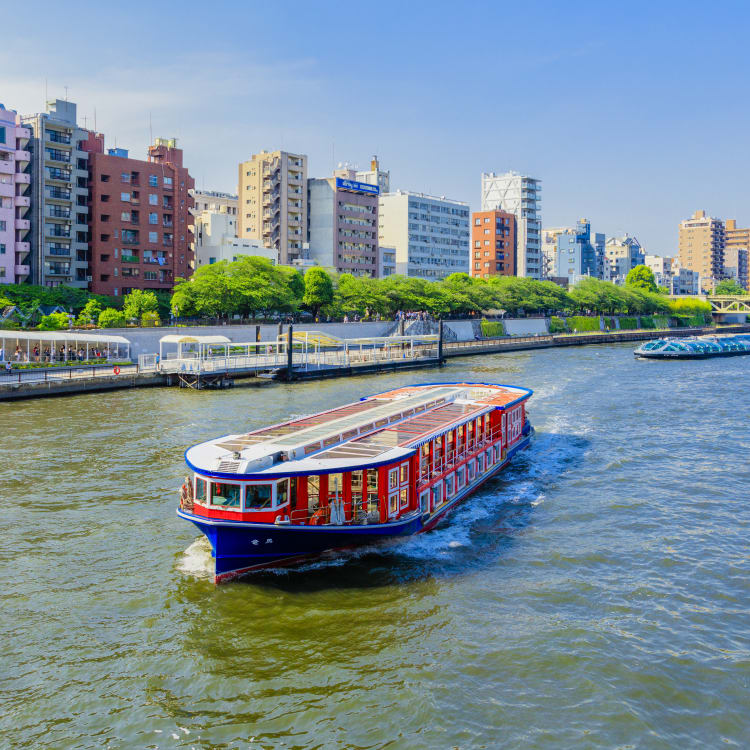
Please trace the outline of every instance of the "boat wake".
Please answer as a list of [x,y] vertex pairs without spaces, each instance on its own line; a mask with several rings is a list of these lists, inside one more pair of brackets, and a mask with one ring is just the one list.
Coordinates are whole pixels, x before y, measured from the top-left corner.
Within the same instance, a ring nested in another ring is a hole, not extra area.
[[200,579],[208,579],[213,580],[214,576],[214,564],[211,552],[211,544],[205,536],[201,535],[185,549],[178,561],[176,567],[179,572],[187,576]]

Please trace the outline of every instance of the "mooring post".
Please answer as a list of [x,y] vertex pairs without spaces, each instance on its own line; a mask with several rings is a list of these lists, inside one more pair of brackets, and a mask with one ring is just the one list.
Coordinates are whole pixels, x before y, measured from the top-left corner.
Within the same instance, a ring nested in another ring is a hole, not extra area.
[[443,364],[443,342],[444,334],[443,321],[444,320],[440,319],[438,325],[438,332],[439,336],[438,343],[438,356],[439,364]]
[[293,327],[290,323],[288,330],[288,340],[287,363],[287,380],[292,382],[293,378]]
[[258,325],[256,325],[256,330],[255,341],[260,343],[261,339],[261,327],[258,323]]

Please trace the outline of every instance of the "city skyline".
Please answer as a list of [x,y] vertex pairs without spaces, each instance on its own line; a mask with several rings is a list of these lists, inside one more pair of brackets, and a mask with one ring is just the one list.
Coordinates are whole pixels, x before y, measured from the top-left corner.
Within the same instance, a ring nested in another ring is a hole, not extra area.
[[[78,102],[81,122],[106,134],[110,142],[142,153],[153,136],[177,137],[199,188],[236,192],[236,166],[262,148],[309,154],[309,176],[326,178],[340,161],[365,166],[373,153],[392,174],[392,189],[415,190],[462,201],[479,210],[481,172],[514,170],[543,180],[543,226],[573,225],[583,215],[608,236],[633,233],[651,254],[673,255],[677,247],[677,224],[698,209],[748,225],[741,188],[748,158],[741,146],[748,107],[735,98],[748,68],[736,44],[747,26],[747,10],[730,2],[712,10],[714,23],[724,26],[723,41],[705,34],[702,16],[685,5],[677,18],[671,5],[655,9],[639,3],[623,11],[584,2],[566,12],[546,3],[527,10],[478,4],[459,16],[444,4],[408,8],[387,4],[375,11],[353,7],[343,14],[326,4],[311,9],[295,2],[278,9],[227,3],[223,13],[196,22],[197,3],[182,4],[184,15],[159,14],[169,21],[169,35],[161,23],[147,24],[148,6],[136,1],[115,28],[106,10],[92,4],[86,14],[89,30],[76,54],[61,56],[51,41],[77,24],[45,1],[39,7],[49,22],[28,37],[10,39],[0,56],[4,71],[3,104],[24,114],[43,111],[45,94]],[[710,94],[711,101],[734,97],[731,120],[696,102]],[[494,26],[501,30],[523,29],[525,33],[493,35],[477,30]],[[137,37],[142,51],[137,58],[122,57]],[[700,59],[684,52],[700,42]],[[259,30],[248,49],[246,31]],[[400,24],[390,25],[396,7]],[[30,40],[36,54],[25,54]]]

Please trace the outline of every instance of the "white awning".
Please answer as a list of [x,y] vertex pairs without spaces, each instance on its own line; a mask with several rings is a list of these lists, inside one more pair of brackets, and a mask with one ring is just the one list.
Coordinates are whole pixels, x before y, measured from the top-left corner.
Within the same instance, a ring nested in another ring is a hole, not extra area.
[[35,341],[62,341],[86,343],[122,344],[129,345],[129,340],[122,336],[93,333],[84,333],[73,330],[67,331],[27,331],[7,329],[0,329],[0,340]]
[[170,334],[160,338],[160,344],[167,343],[173,343],[180,344],[187,343],[212,344],[231,343],[230,339],[221,335],[203,335],[199,336],[183,334]]

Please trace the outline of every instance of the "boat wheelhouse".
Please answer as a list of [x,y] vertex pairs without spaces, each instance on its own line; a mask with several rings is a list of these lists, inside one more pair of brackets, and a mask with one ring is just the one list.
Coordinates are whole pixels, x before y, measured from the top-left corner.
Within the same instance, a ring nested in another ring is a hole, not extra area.
[[658,339],[647,342],[636,349],[633,354],[638,358],[650,359],[687,359],[706,358],[720,356],[734,356],[746,354],[750,354],[750,335],[713,335],[709,336],[662,339]]
[[186,464],[195,473],[183,486],[178,515],[196,525],[211,542],[217,582],[263,567],[291,563],[327,550],[347,548],[427,530],[488,478],[500,471],[516,452],[528,446],[532,430],[526,416],[526,402],[533,392],[520,387],[475,383],[446,383],[408,386],[378,394],[318,414],[301,417],[244,434],[231,435],[194,446],[185,452]]

